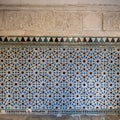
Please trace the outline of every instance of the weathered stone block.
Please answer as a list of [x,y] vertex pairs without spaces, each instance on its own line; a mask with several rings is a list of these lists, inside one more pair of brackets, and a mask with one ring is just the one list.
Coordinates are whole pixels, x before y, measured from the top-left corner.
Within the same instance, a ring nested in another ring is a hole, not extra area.
[[4,14],[4,22],[5,30],[16,30],[20,28],[20,23],[19,22],[20,18],[19,20],[19,15],[17,11],[5,11]]
[[[79,120],[79,117],[65,116],[58,117],[56,116],[28,116],[26,120],[75,120]],[[76,119],[76,118],[77,118],[78,119]]]
[[103,19],[104,17],[103,22],[103,30],[111,30],[115,31],[116,29],[116,31],[119,30],[120,30],[120,12],[117,13],[117,12],[112,13],[114,12],[110,13],[104,13],[104,15]]
[[61,117],[58,117],[57,120],[74,120],[73,117],[69,116],[65,116]]
[[0,115],[0,120],[26,120],[26,116],[22,115]]
[[105,120],[120,120],[120,115],[107,115]]
[[54,116],[46,116],[40,115],[42,116],[36,115],[32,115],[30,116],[29,116],[25,119],[28,120],[56,120],[56,117]]
[[101,116],[93,116],[92,115],[91,120],[105,120],[105,117]]
[[91,120],[91,116],[82,116],[81,115],[80,120]]
[[3,28],[3,11],[0,11],[0,30],[4,29]]
[[0,120],[120,120],[120,116],[118,115],[112,115],[98,116],[81,116],[77,117],[67,116],[58,117],[54,116],[46,116],[42,115],[44,116],[34,115],[0,115]]
[[56,32],[73,31],[81,31],[82,27],[82,18],[80,13],[78,12],[63,12],[47,11],[48,10],[41,11],[37,10],[39,11],[5,11],[4,17],[5,21],[5,30],[16,30],[33,31],[37,31],[44,32],[48,33],[52,31],[52,32]]
[[81,31],[82,29],[82,16],[80,12],[67,12],[69,11],[65,12],[66,11],[62,12],[55,12],[55,17],[54,15],[55,19],[55,30],[60,31]]
[[94,13],[90,12],[92,13],[84,13],[83,16],[83,30],[102,30],[102,14],[100,13]]
[[5,29],[8,30],[20,30],[31,31],[31,30],[36,31],[43,30],[41,31],[48,30],[52,30],[53,28],[54,23],[53,20],[54,22],[53,17],[54,19],[53,15],[54,16],[52,11],[5,11],[5,16],[4,14],[5,18],[4,17],[5,21]]

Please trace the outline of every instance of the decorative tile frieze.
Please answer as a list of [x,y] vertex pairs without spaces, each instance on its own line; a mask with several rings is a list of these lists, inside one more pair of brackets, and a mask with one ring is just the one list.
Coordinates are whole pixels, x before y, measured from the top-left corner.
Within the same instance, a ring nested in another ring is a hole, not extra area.
[[0,42],[94,42],[92,43],[97,42],[120,42],[120,37],[49,37],[51,36],[47,37],[43,37],[37,36],[38,37],[32,36],[33,37],[28,37],[24,36],[26,37],[0,37]]

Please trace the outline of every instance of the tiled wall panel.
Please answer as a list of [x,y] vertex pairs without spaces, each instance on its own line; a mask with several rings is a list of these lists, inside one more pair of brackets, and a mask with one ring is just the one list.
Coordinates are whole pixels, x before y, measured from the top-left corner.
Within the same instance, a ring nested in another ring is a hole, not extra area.
[[[0,47],[0,101],[0,110],[21,110],[25,111],[30,110],[29,112],[43,110],[65,110],[69,111],[76,110],[81,110],[90,111],[95,110],[99,111],[104,110],[119,110],[120,108],[120,72],[120,47],[119,42],[87,42],[89,43],[83,42],[59,42],[59,44],[55,43],[45,42],[38,43],[32,42],[1,42]],[[97,37],[96,40],[100,40]],[[24,36],[22,39],[25,40]]]

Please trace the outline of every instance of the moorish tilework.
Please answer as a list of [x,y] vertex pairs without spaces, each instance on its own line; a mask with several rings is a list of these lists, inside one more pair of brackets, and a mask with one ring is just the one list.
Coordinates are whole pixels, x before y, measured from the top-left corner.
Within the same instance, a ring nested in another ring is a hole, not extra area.
[[0,37],[0,42],[81,42],[85,43],[89,42],[88,43],[92,42],[93,43],[99,42],[103,42],[106,43],[104,42],[114,43],[112,42],[116,43],[120,42],[120,37],[52,37],[40,36],[42,37],[38,36],[36,37]]
[[[32,44],[30,43],[26,44],[22,44],[23,40],[31,39],[28,37],[27,38],[21,37],[21,41],[15,41],[19,38],[17,37],[13,40],[11,36],[11,43],[8,42],[9,38],[5,37],[1,37],[0,48],[0,111],[4,110],[7,112],[17,112],[17,111],[22,113],[27,112],[32,112],[36,113],[45,112],[46,114],[59,113],[65,114],[70,113],[70,114],[77,113],[99,113],[104,111],[105,113],[115,111],[113,112],[120,113],[120,44],[118,42],[119,38],[112,38],[111,41],[116,39],[115,45],[114,43],[105,45],[106,44],[78,44],[74,43],[64,44],[59,44],[49,43],[50,41],[46,43],[45,42],[48,38],[44,36],[44,41],[40,41],[43,43]],[[103,40],[103,38],[96,38],[97,42],[102,42],[99,40]],[[34,36],[32,39],[36,39]],[[88,38],[82,38],[87,40]],[[93,38],[89,38],[89,39],[93,40]],[[60,39],[65,39],[64,37]],[[42,37],[38,37],[39,39]],[[53,39],[52,37],[49,39]],[[104,41],[105,43],[108,41]]]

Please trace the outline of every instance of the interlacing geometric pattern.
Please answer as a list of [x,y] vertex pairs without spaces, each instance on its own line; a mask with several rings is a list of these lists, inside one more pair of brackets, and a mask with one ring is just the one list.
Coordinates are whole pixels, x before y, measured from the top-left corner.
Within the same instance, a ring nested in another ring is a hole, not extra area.
[[0,49],[0,110],[26,110],[28,109],[32,111],[47,110],[69,110],[67,111],[76,110],[97,110],[99,111],[104,109],[109,110],[113,109],[118,110],[120,109],[120,44],[112,45],[113,44],[107,45],[99,45],[99,43],[96,45],[76,45],[76,43],[69,45],[54,45],[47,43],[44,45],[40,44],[38,45],[26,44],[26,45],[18,43],[14,44],[11,43],[1,44],[5,42],[1,42]]

